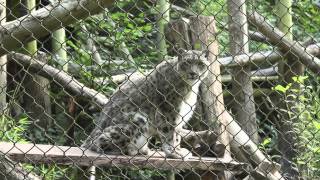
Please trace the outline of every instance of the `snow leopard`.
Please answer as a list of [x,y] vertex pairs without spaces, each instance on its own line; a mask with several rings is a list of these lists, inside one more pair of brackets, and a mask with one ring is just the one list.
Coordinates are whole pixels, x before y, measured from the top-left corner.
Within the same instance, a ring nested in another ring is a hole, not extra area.
[[130,78],[119,87],[110,98],[108,103],[104,107],[101,113],[100,118],[95,128],[84,142],[82,147],[101,153],[113,152],[133,156],[138,154],[143,155],[152,155],[155,151],[149,147],[150,138],[154,136],[160,137],[161,143],[161,147],[167,158],[181,158],[186,159],[192,156],[191,152],[184,148],[180,147],[181,138],[180,131],[192,116],[195,108],[199,86],[203,79],[207,76],[209,63],[206,56],[207,52],[192,50],[180,50],[178,54],[178,58],[173,58],[166,60],[159,64],[146,75],[138,78]]

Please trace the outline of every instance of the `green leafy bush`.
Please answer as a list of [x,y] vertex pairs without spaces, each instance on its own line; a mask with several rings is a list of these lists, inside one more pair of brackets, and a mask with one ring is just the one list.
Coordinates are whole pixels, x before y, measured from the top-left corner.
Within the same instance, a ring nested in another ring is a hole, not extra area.
[[296,162],[299,168],[303,173],[304,177],[320,178],[320,140],[320,99],[319,92],[314,90],[315,88],[307,84],[308,82],[309,76],[300,76],[298,77],[293,77],[293,82],[285,86],[277,85],[274,89],[284,94],[288,94],[288,103],[295,104],[288,113],[290,115],[290,119],[296,119],[293,123],[293,130],[297,136],[296,145],[298,152],[298,156]]

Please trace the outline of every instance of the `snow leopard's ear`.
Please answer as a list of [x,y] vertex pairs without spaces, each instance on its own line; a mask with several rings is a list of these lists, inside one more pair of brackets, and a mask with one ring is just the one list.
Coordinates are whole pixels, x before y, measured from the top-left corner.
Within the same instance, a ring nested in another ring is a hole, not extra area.
[[206,58],[208,58],[210,51],[207,49],[202,51],[202,55],[200,55]]
[[180,62],[183,58],[183,55],[188,51],[184,50],[186,49],[180,48],[177,50],[178,55],[178,59]]

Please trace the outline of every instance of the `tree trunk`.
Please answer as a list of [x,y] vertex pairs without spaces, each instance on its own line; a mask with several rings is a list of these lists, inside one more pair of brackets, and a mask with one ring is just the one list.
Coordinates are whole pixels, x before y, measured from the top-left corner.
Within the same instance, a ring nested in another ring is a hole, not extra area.
[[157,44],[159,52],[159,55],[160,59],[164,59],[167,55],[167,51],[165,33],[165,27],[168,22],[169,22],[170,18],[170,13],[169,15],[170,9],[170,3],[166,0],[159,0],[157,4],[158,10],[157,25],[158,29],[157,36]]
[[[220,64],[217,60],[218,53],[218,42],[216,39],[216,34],[217,30],[215,25],[215,21],[214,17],[196,16],[191,16],[190,20],[191,38],[194,49],[203,50],[208,50],[208,61],[210,62],[209,73],[207,77],[204,81],[200,86],[200,94],[202,102],[203,112],[206,116],[205,120],[209,128],[213,128],[219,136],[217,144],[223,144],[225,148],[223,148],[223,152],[215,152],[218,156],[219,154],[224,158],[231,159],[230,148],[230,140],[228,135],[226,131],[225,123],[222,115],[225,110],[224,105],[221,76],[220,69]],[[205,179],[217,178],[220,179],[230,179],[231,177],[229,173],[214,172],[206,173]]]
[[85,86],[85,85],[78,81],[73,77],[64,72],[49,65],[29,56],[19,53],[13,53],[9,54],[9,60],[12,60],[17,62],[32,72],[35,72],[42,76],[51,80],[55,81],[60,87],[70,91],[70,93],[75,93],[75,95],[81,96],[87,99],[89,99],[98,106],[103,106],[108,102],[108,98],[103,94],[96,91]]
[[183,18],[180,19],[172,21],[169,22],[165,29],[165,36],[169,43],[168,54],[172,55],[176,55],[176,50],[180,48],[187,50],[192,50],[192,47],[189,35],[189,19]]
[[[168,26],[166,31],[169,42],[175,45],[173,49],[177,49],[181,48],[191,50],[191,49],[206,50],[210,51],[208,59],[211,63],[209,70],[209,75],[201,85],[200,87],[200,91],[195,114],[192,120],[197,122],[191,124],[193,129],[211,129],[219,133],[219,143],[223,144],[224,148],[220,149],[221,152],[215,152],[217,157],[230,157],[230,150],[229,146],[230,144],[229,137],[225,129],[226,124],[220,115],[225,110],[224,106],[220,72],[220,64],[217,60],[218,50],[218,45],[215,36],[216,31],[215,22],[213,17],[198,16],[194,16],[189,19],[180,19],[176,21],[172,21]],[[217,177],[221,179],[227,177],[223,173],[208,171],[203,174],[203,172],[199,173],[190,173],[184,178],[189,179],[199,178],[198,174],[202,174],[202,178],[208,179]],[[204,152],[212,152],[217,149],[208,149],[214,145],[217,141],[209,141],[203,146],[207,146],[200,149],[195,149],[196,153],[203,155],[209,155]],[[190,37],[190,32],[192,32]]]
[[[256,121],[255,106],[252,83],[250,79],[251,73],[250,75],[251,70],[250,65],[235,67],[232,72],[233,79],[232,82],[232,93],[234,97],[233,107],[234,113],[241,126],[249,135],[254,142],[258,143],[259,139],[257,122]],[[246,9],[245,0],[228,0],[229,27],[230,49],[232,56],[249,53],[248,34],[248,25],[246,15]]]
[[[2,177],[6,177],[6,179],[18,180],[27,179],[35,179],[33,180],[39,179],[41,179],[36,176],[32,176],[34,175],[31,173],[26,172],[18,163],[12,161],[8,158],[2,153],[0,153],[0,173]],[[0,115],[3,116],[7,113],[7,97],[6,99],[7,93],[7,57],[8,56],[4,55],[0,57],[0,67],[1,65],[0,74],[0,89],[1,87],[0,96]],[[6,20],[6,0],[0,0],[0,24],[3,24]],[[3,42],[2,38],[0,41]]]
[[[62,69],[64,72],[68,72],[69,68],[69,64],[67,55],[66,42],[66,32],[64,28],[62,28],[57,30],[52,33],[51,43],[52,47],[52,55],[54,60],[55,58],[55,61],[60,62],[62,65]],[[74,142],[74,129],[75,119],[74,120],[75,115],[74,113],[75,108],[74,99],[75,98],[67,96],[66,99],[68,101],[66,109],[62,109],[61,108],[62,112],[66,112],[69,114],[64,114],[64,118],[59,120],[58,122],[59,126],[64,127],[64,131],[67,132],[67,139],[64,144],[67,145],[72,145]]]
[[[295,133],[293,124],[298,121],[297,116],[292,117],[292,113],[291,115],[290,112],[297,113],[299,112],[294,112],[297,105],[295,100],[292,98],[297,96],[292,92],[288,91],[288,93],[283,96],[276,99],[282,99],[277,102],[279,109],[284,109],[287,111],[280,111],[283,118],[280,119],[281,123],[281,126],[279,130],[279,135],[278,148],[282,155],[281,158],[281,166],[284,177],[287,177],[291,179],[298,179],[299,173],[296,169],[294,161],[295,161],[297,157],[296,140],[297,135]],[[299,84],[295,84],[292,79],[292,77],[299,76],[303,75],[304,71],[304,65],[299,62],[296,57],[292,56],[287,56],[286,61],[279,61],[279,70],[281,79],[281,83],[284,87],[289,83],[293,83],[293,89],[299,89]],[[277,11],[278,21],[277,25],[280,31],[284,33],[286,38],[293,41],[292,29],[293,25],[291,11],[292,4],[292,0],[277,0],[276,7]],[[290,113],[285,113],[288,111]]]
[[[7,92],[7,57],[4,55],[0,57],[0,112],[2,117],[5,113],[7,106],[6,94]],[[0,5],[1,3],[0,10],[0,23],[1,25],[5,23],[6,19],[6,0],[0,0]],[[1,40],[1,44],[3,44],[5,41],[4,42],[2,38]]]
[[[32,125],[36,128],[42,128],[47,131],[51,123],[51,104],[49,94],[49,81],[41,76],[35,75],[31,75],[26,72],[24,81],[22,82],[24,87],[25,91],[23,106],[30,120],[34,122]],[[35,56],[37,53],[37,41],[31,41],[25,45],[24,49],[28,55]],[[36,0],[27,0],[24,5],[29,9],[26,10],[31,13],[35,10]],[[39,58],[44,62],[46,62],[46,58]]]

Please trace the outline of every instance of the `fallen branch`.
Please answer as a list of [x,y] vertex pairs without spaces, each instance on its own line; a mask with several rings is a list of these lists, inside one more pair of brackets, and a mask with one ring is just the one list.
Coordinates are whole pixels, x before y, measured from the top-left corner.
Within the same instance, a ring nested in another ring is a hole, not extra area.
[[[239,55],[234,57],[229,57],[219,58],[218,61],[224,66],[232,67],[233,66],[241,66],[249,63],[254,64],[265,62],[273,63],[280,60],[284,57],[283,53],[278,51],[266,51],[262,52],[258,52],[246,54]],[[319,56],[320,54],[320,43],[316,44],[309,45],[307,48],[303,48],[307,54],[311,54],[315,56]]]
[[[145,74],[138,72],[128,73],[111,76],[111,78],[110,79],[102,78],[95,78],[94,81],[96,83],[99,85],[106,85],[112,83],[120,84],[127,80],[133,78],[144,77],[148,74],[148,70]],[[269,76],[268,72],[269,73],[273,75],[277,72],[271,68],[270,69],[266,69],[266,71],[257,70],[251,72],[253,76],[251,76],[251,80],[254,81],[266,81],[277,80],[278,78],[278,76]],[[230,82],[232,78],[231,75],[222,75],[221,82],[224,83]],[[266,75],[262,74],[265,73]]]
[[293,56],[293,57],[297,57],[298,60],[313,72],[318,75],[320,72],[320,59],[314,56],[307,52],[305,48],[299,43],[285,38],[285,34],[283,33],[278,29],[268,23],[263,16],[262,16],[256,12],[254,12],[248,16],[249,20],[257,27],[259,31],[267,37],[271,43],[280,48],[281,51],[285,54],[289,54]]
[[52,79],[64,88],[68,89],[72,92],[78,94],[76,95],[82,96],[88,99],[91,99],[99,105],[101,106],[105,105],[108,101],[108,98],[104,95],[94,90],[87,87],[69,75],[63,71],[55,68],[31,57],[23,54],[13,52],[8,55],[8,60],[12,60],[23,66],[25,69],[29,69],[34,72],[46,78],[51,79]]
[[[278,76],[252,76],[250,77],[251,81],[266,81],[277,80],[278,78]],[[222,81],[223,83],[228,82],[230,82],[232,78],[231,75],[223,75],[222,77]]]
[[248,34],[249,32],[249,39],[254,41],[261,42],[267,42],[267,38],[263,35],[260,33],[255,31],[251,31],[249,30]]
[[54,31],[85,18],[91,15],[96,14],[103,11],[106,7],[110,6],[113,2],[113,0],[70,0],[66,1],[57,1],[51,5],[46,6],[27,15],[13,21],[8,22],[3,24],[0,28],[0,36],[1,42],[6,42],[1,44],[0,51],[0,56],[6,54],[10,51],[21,48],[24,44],[33,40],[38,39],[44,36],[49,34]]
[[275,64],[268,68],[255,70],[253,71],[251,71],[251,75],[256,76],[268,76],[277,75],[278,71],[278,67],[277,64]]
[[196,13],[192,11],[179,6],[175,5],[172,4],[171,6],[171,10],[172,8],[173,10],[181,13],[182,14],[184,14],[190,16],[197,16],[197,14]]
[[250,138],[247,133],[243,131],[239,125],[233,118],[228,111],[224,111],[222,115],[226,122],[224,125],[229,134],[231,139],[232,139],[231,144],[231,149],[234,155],[238,158],[240,158],[237,156],[241,155],[246,154],[246,156],[241,156],[240,159],[243,158],[252,163],[255,169],[256,167],[256,172],[258,172],[264,177],[271,180],[275,180],[284,179],[279,171],[279,165],[271,161],[269,157],[262,152],[257,146]]
[[[254,89],[253,97],[254,95],[254,97],[265,96],[270,96],[272,94],[276,94],[276,91],[272,91],[271,89],[265,88],[257,88],[259,89]],[[233,100],[233,97],[231,93],[229,92],[231,91],[224,91],[223,93],[223,97],[227,99],[229,98],[229,101]]]
[[[222,57],[218,59],[218,61],[221,65],[225,67],[242,66],[246,64],[257,64],[265,62],[271,63],[275,63],[285,57],[283,56],[282,52],[276,51],[261,51],[263,52],[258,52],[246,54],[239,55],[234,57],[229,56],[227,57]],[[97,74],[103,74],[107,73],[102,71],[104,70],[100,70],[99,71],[98,66],[90,66],[84,67],[74,63],[70,62],[69,61],[69,66],[70,66],[68,71],[73,74],[78,75],[80,70],[88,71],[92,70],[97,71]],[[309,54],[311,54],[315,56],[320,56],[320,43],[316,43],[318,44],[313,44],[306,46],[308,47],[304,50]],[[114,75],[115,82],[121,82],[124,80],[120,80],[125,78],[123,74],[119,74],[121,75]],[[120,64],[124,63],[126,61],[120,61],[114,60],[116,61],[112,61],[112,62]],[[98,79],[98,83],[103,81]],[[304,43],[308,44],[308,41]],[[264,74],[267,75],[269,74]]]

